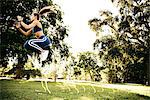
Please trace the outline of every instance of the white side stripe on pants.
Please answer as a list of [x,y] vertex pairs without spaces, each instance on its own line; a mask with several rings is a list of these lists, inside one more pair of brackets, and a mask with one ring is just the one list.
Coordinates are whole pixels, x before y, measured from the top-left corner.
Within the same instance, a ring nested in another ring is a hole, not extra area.
[[32,47],[39,50],[39,51],[43,51],[43,49],[39,46],[36,44],[34,43],[42,42],[46,41],[47,38],[45,37],[42,39],[33,39],[29,40],[28,44]]

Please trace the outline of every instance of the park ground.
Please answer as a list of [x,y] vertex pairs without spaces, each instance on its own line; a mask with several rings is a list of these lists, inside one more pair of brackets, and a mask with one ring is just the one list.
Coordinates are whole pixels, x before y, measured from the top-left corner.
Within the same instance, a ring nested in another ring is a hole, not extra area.
[[105,84],[97,82],[76,81],[68,81],[62,80],[55,82],[48,81],[48,86],[51,92],[51,94],[50,94],[47,92],[45,92],[41,85],[41,82],[37,80],[36,81],[30,80],[31,81],[21,80],[5,79],[1,79],[0,82],[0,100],[150,100],[150,87],[137,84]]

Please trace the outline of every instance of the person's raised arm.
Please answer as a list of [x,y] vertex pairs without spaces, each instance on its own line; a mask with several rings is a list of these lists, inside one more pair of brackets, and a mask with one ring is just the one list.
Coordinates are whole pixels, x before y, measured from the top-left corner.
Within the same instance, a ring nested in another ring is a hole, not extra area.
[[22,26],[26,29],[31,29],[36,26],[36,22],[34,21],[30,24],[28,25],[26,24],[22,21],[20,22]]
[[16,27],[23,35],[27,36],[31,34],[32,30],[32,28],[30,29],[26,32],[25,31],[21,29],[20,25],[19,24],[21,23],[17,23],[16,26]]
[[30,24],[28,25],[23,22],[23,18],[21,16],[17,16],[18,20],[22,26],[26,29],[30,29],[36,26],[37,22],[35,21],[34,21]]

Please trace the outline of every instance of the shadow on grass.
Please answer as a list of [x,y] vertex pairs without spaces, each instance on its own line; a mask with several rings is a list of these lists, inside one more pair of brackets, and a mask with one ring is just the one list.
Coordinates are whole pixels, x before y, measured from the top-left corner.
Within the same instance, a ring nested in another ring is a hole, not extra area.
[[139,94],[135,94],[138,96],[142,98],[144,98],[148,100],[150,100],[150,97],[148,96],[143,95]]

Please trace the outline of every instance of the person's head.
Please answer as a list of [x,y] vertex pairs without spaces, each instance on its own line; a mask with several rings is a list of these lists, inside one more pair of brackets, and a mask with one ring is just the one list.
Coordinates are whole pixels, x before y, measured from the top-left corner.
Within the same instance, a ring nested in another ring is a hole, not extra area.
[[33,13],[31,16],[31,21],[33,21],[37,19],[38,20],[39,20],[39,16],[40,18],[39,13]]

